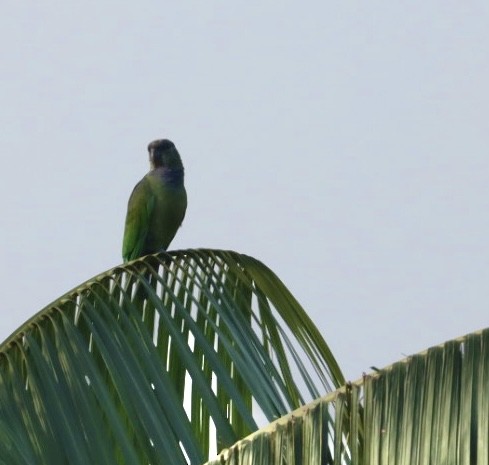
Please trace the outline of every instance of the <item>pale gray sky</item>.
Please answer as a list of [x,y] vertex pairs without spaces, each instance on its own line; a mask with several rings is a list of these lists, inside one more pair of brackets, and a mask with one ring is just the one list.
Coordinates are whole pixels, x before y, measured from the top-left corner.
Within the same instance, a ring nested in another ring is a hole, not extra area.
[[489,4],[487,0],[459,1],[178,1],[6,1],[2,3],[0,95],[0,180],[2,309],[0,319],[0,339],[4,339],[35,312],[77,284],[119,263],[126,203],[134,184],[147,172],[147,142],[165,136],[177,143],[185,165],[189,205],[187,217],[171,248],[210,247],[236,250],[260,258],[280,276],[318,325],[349,379],[356,379],[371,365],[382,367],[410,353],[489,325]]

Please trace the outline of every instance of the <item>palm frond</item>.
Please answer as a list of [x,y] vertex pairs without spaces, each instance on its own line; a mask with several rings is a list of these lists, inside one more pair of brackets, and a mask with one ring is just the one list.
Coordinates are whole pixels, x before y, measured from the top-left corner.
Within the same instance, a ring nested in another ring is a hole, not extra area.
[[285,416],[223,451],[217,459],[210,461],[207,465],[237,464],[242,465],[393,465],[480,465],[489,463],[489,328],[445,343],[396,363],[372,375],[366,375],[355,383],[349,383],[337,390]]
[[0,464],[60,464],[117,463],[121,465],[202,463],[212,450],[230,446],[256,429],[260,412],[270,422],[344,383],[343,376],[327,345],[305,312],[277,277],[258,260],[232,252],[209,250],[186,250],[149,256],[101,274],[60,298],[33,317],[0,346]]

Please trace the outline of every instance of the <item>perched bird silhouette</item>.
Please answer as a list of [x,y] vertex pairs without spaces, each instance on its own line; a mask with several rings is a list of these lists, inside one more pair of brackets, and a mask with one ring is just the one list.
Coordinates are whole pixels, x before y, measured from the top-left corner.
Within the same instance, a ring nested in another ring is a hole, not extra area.
[[129,199],[123,241],[122,254],[124,262],[129,261],[148,254],[166,250],[174,237],[184,218],[187,205],[187,197],[184,185],[184,168],[179,154],[172,141],[165,139],[152,141],[148,146],[150,165],[151,169],[135,187]]

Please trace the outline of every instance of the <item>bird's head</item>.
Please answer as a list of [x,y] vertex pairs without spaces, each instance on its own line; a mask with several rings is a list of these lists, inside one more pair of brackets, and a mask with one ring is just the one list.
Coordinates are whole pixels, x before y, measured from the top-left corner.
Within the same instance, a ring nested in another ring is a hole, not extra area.
[[151,142],[148,146],[149,159],[152,170],[160,167],[172,169],[183,167],[180,156],[173,142],[167,139],[159,139]]

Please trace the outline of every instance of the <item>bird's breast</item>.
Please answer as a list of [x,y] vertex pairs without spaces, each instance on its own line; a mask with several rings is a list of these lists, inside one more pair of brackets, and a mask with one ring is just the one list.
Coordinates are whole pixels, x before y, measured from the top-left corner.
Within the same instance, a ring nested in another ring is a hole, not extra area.
[[161,167],[154,170],[154,177],[157,178],[160,183],[169,188],[181,188],[184,184],[184,168],[167,168]]

